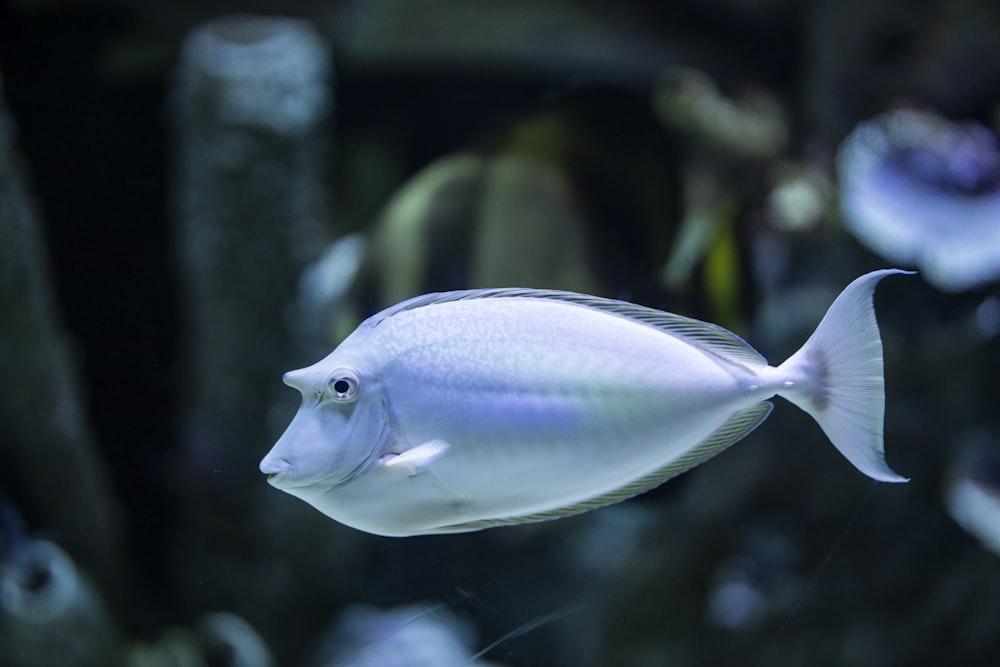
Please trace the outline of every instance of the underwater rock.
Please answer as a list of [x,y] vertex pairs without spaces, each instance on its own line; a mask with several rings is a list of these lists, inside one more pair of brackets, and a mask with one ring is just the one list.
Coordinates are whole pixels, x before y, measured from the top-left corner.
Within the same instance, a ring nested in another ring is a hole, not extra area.
[[485,21],[481,6],[453,0],[386,0],[380,3],[335,3],[328,24],[337,44],[353,61],[364,67],[433,69],[459,66],[517,71],[532,77],[553,72],[572,72],[574,77],[590,72],[609,78],[639,79],[653,76],[658,68],[677,59],[678,45],[657,32],[655,20],[645,20],[637,6],[608,3],[581,3],[568,0],[553,0],[543,3],[526,3],[515,0],[494,0],[490,5],[489,19]]
[[[72,665],[76,667],[110,667],[123,664],[123,652],[120,638],[103,603],[92,584],[63,550],[53,543],[16,534],[20,528],[14,527],[12,534],[4,536],[0,558],[0,656],[5,667],[37,667],[41,665]],[[5,526],[6,532],[11,532],[11,526]]]
[[322,641],[313,664],[317,667],[457,667],[470,665],[474,667],[501,667],[496,663],[479,660],[472,647],[475,637],[471,627],[456,616],[442,604],[414,604],[383,611],[372,607],[361,605],[351,607],[344,611],[332,629]]
[[975,123],[958,124],[928,112],[904,109],[892,111],[860,124],[842,143],[838,155],[841,206],[846,227],[858,240],[893,263],[915,264],[930,283],[945,291],[966,290],[1000,278],[1000,152],[995,134]]
[[230,612],[214,612],[203,616],[197,620],[193,629],[176,627],[169,629],[154,643],[137,643],[130,647],[128,663],[129,667],[204,667],[272,667],[275,663],[269,649],[253,627],[241,617]]
[[[191,462],[202,473],[248,468],[267,439],[266,416],[274,395],[264,391],[288,364],[289,335],[283,314],[293,298],[298,272],[322,250],[329,214],[324,176],[329,164],[327,123],[332,107],[330,51],[308,22],[293,19],[235,16],[214,20],[192,30],[184,42],[172,95],[176,236],[183,316],[182,343],[188,364],[182,411],[182,432]],[[224,484],[250,478],[226,475]]]
[[0,449],[0,486],[11,489],[23,498],[22,502],[98,580],[107,593],[118,597],[127,586],[120,509],[111,486],[110,475],[94,440],[92,426],[85,415],[78,366],[56,304],[41,223],[15,143],[15,126],[0,98],[0,313],[0,375],[0,418],[3,445]]
[[954,521],[968,533],[977,539],[984,548],[1000,557],[1000,450],[996,441],[986,434],[974,433],[966,436],[961,446],[966,451],[951,467],[943,491],[945,507]]
[[224,665],[228,667],[270,667],[274,661],[266,644],[254,628],[246,620],[235,614],[228,612],[214,612],[199,619],[196,628],[201,644],[205,647],[206,654],[210,656],[209,663],[213,665]]
[[976,309],[972,318],[974,330],[982,340],[991,340],[1000,334],[1000,298],[994,296],[990,296],[985,299]]
[[761,627],[765,622],[794,604],[796,588],[801,585],[801,576],[798,571],[802,564],[801,546],[795,538],[771,525],[750,525],[739,528],[738,535],[733,535],[733,553],[725,560],[719,563],[711,579],[707,593],[706,622],[732,632],[750,632]]
[[[325,323],[314,317],[290,323],[287,316],[302,269],[323,252],[329,218],[327,180],[332,99],[330,49],[308,22],[295,19],[234,16],[217,19],[194,28],[184,40],[171,97],[175,242],[180,301],[178,411],[178,457],[169,486],[176,499],[169,565],[178,583],[172,592],[191,609],[255,610],[254,621],[273,629],[278,654],[295,645],[314,612],[302,608],[293,618],[288,612],[289,600],[315,589],[312,580],[290,582],[260,575],[273,557],[303,568],[313,554],[294,550],[294,527],[282,519],[282,506],[255,504],[256,462],[280,427],[269,420],[294,407],[295,395],[277,381],[299,356],[298,343],[315,340]],[[330,544],[337,536],[317,537],[317,544]],[[336,568],[339,561],[330,557],[325,567]],[[317,569],[316,577],[330,577]]]

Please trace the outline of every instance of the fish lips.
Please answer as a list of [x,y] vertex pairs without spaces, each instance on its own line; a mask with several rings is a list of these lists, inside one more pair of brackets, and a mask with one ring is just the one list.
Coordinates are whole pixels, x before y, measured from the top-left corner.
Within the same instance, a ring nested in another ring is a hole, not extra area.
[[291,467],[290,463],[283,459],[276,457],[272,457],[269,453],[261,462],[259,466],[260,472],[266,476],[268,483],[276,487],[284,486],[280,483],[283,481]]
[[275,456],[273,451],[267,454],[259,465],[260,472],[265,475],[268,483],[273,487],[284,490],[300,487],[314,486],[325,482],[328,487],[338,486],[346,483],[363,473],[372,463],[388,438],[388,429],[382,428],[379,433],[372,448],[364,459],[353,469],[338,479],[330,480],[330,476],[318,479],[295,480],[293,466],[289,461],[279,456]]
[[[305,478],[297,477],[290,462],[280,457],[272,457],[268,454],[261,462],[259,468],[266,477],[267,483],[278,489],[287,491],[297,488],[315,486],[324,482],[323,478],[318,479],[313,477]],[[340,480],[328,482],[329,487],[343,482]]]
[[[281,461],[286,466],[282,469],[273,471],[269,468],[265,469],[263,461],[260,467],[262,473],[266,475],[267,483],[273,487],[287,492],[291,492],[298,488],[314,487],[323,484],[325,480],[319,479],[296,479],[292,471],[291,467],[287,465],[287,462]],[[335,481],[325,484],[331,487],[341,483],[341,481]]]
[[339,479],[322,478],[318,479],[295,480],[294,476],[290,474],[292,469],[287,462],[280,460],[283,465],[281,469],[272,471],[272,467],[265,467],[265,462],[261,463],[260,470],[266,477],[267,483],[278,489],[288,491],[296,488],[321,486],[330,488],[344,484],[360,474],[367,466],[371,459],[369,458],[355,469]]

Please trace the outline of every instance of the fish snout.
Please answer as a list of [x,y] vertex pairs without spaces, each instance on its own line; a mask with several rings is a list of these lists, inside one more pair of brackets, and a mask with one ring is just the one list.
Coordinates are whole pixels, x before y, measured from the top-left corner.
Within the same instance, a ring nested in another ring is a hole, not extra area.
[[285,459],[268,455],[260,462],[259,469],[262,474],[266,475],[269,483],[273,484],[281,479],[291,469],[291,464]]
[[282,383],[297,390],[301,393],[305,393],[310,375],[308,369],[299,369],[285,372],[282,377]]

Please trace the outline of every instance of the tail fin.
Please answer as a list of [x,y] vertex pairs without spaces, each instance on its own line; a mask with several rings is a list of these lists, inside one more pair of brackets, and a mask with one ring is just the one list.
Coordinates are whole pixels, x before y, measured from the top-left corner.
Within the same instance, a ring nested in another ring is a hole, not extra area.
[[777,369],[785,382],[779,394],[804,410],[815,419],[838,450],[860,471],[876,480],[888,482],[905,482],[909,480],[891,471],[885,460],[883,439],[884,389],[882,344],[874,313],[873,294],[878,281],[889,275],[914,273],[895,269],[886,269],[865,274],[849,284],[832,304],[818,327],[803,347]]

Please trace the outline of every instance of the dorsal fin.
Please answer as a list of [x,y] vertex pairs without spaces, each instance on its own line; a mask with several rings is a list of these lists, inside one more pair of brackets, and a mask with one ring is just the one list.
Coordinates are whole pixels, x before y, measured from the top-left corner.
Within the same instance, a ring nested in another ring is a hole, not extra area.
[[556,301],[608,313],[655,328],[722,358],[755,366],[767,365],[766,359],[737,335],[717,325],[623,301],[559,290],[543,290],[528,288],[489,288],[491,289],[461,290],[422,295],[397,304],[373,316],[367,323],[374,326],[399,313],[438,304],[467,300],[513,298],[525,298]]

